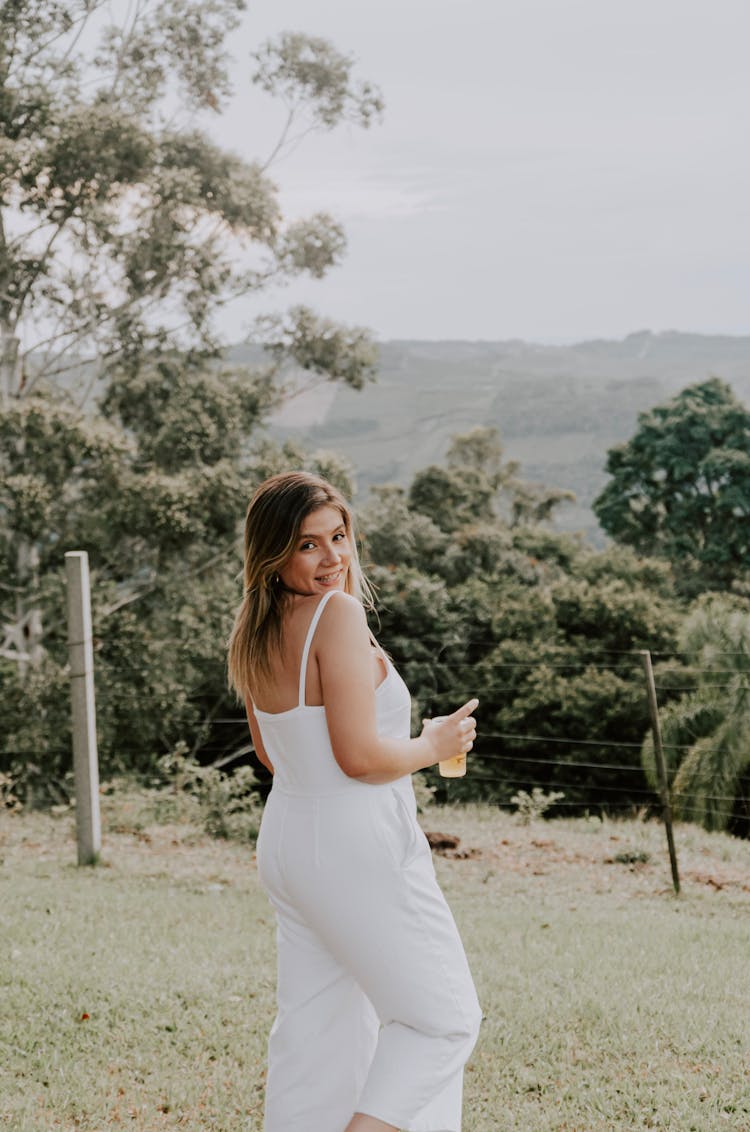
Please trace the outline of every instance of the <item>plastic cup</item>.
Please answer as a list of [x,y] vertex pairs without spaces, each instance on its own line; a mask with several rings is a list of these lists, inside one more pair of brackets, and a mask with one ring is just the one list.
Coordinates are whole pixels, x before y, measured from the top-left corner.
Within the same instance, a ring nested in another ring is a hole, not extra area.
[[461,754],[452,758],[438,762],[439,773],[442,777],[451,778],[465,777],[467,769],[467,758],[466,754]]
[[[446,760],[440,761],[438,765],[439,774],[443,777],[450,778],[456,778],[465,776],[467,769],[467,755],[463,753]],[[433,717],[433,722],[440,722],[446,718],[446,716]]]

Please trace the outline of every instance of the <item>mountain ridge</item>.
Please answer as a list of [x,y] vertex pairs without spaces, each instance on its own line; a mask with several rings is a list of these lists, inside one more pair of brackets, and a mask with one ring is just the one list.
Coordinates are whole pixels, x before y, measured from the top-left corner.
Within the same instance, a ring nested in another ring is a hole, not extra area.
[[575,491],[578,501],[559,510],[558,526],[580,531],[596,543],[603,539],[590,505],[607,480],[604,470],[608,448],[629,438],[637,428],[637,415],[672,396],[686,386],[716,376],[728,382],[741,400],[750,401],[750,336],[704,335],[684,332],[640,330],[619,339],[588,339],[568,345],[528,343],[520,339],[489,341],[397,339],[380,342],[377,379],[358,392],[332,383],[297,397],[272,418],[271,431],[279,438],[294,438],[310,448],[335,451],[353,463],[361,499],[373,485],[389,482],[406,486],[414,472],[428,464],[442,462],[452,436],[481,424],[498,428],[506,457],[519,460],[524,478]]

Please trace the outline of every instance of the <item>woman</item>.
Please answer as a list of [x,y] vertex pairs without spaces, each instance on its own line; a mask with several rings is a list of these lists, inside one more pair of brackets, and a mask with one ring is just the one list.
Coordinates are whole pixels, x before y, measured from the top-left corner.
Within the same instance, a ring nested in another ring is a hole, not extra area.
[[287,473],[267,479],[255,493],[248,508],[245,531],[244,595],[229,642],[229,681],[245,702],[256,754],[274,775],[257,846],[259,875],[277,913],[278,1012],[270,1034],[265,1116],[265,1132],[460,1132],[463,1066],[475,1043],[481,1014],[458,931],[435,879],[429,846],[418,824],[410,773],[471,750],[475,736],[474,699],[440,721],[427,721],[419,738],[410,739],[410,698],[405,685],[368,630],[363,603],[370,595],[359,565],[350,512],[341,494],[327,481],[305,473]]

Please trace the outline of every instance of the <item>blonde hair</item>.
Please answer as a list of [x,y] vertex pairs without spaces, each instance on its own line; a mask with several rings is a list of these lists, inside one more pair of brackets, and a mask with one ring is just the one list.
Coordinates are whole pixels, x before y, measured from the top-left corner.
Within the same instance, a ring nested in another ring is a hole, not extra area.
[[282,614],[285,592],[278,575],[295,551],[302,523],[310,513],[325,506],[332,506],[340,512],[351,547],[351,559],[345,582],[346,592],[359,599],[368,609],[373,607],[373,591],[364,575],[358,557],[353,519],[348,504],[339,490],[323,478],[306,472],[288,472],[270,477],[259,486],[250,500],[246,515],[244,537],[244,592],[228,642],[228,683],[241,701],[260,677],[271,675],[271,653],[281,651],[283,625]]

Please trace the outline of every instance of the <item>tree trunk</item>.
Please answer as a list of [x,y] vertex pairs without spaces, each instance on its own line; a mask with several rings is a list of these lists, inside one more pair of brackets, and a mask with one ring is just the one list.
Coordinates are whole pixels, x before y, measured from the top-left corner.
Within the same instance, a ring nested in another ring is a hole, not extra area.
[[[24,681],[30,668],[38,666],[43,655],[43,630],[41,610],[29,604],[29,597],[38,587],[39,552],[37,547],[26,538],[21,537],[18,542],[16,556],[17,565],[15,615],[14,623],[6,627],[6,638],[3,644],[3,656],[16,661],[20,680]],[[5,320],[0,320],[0,387],[3,407],[7,408],[12,400],[21,396],[19,376],[19,341]]]
[[19,341],[16,335],[12,301],[8,297],[11,279],[4,216],[0,208],[0,393],[3,407],[7,407],[9,400],[20,392],[19,369]]
[[7,407],[11,399],[20,393],[19,368],[19,340],[12,332],[7,324],[3,319],[0,323],[0,388],[2,392],[2,405]]
[[38,573],[39,555],[37,547],[22,537],[19,541],[17,553],[17,583],[15,636],[18,653],[17,662],[19,680],[25,681],[30,668],[39,667],[44,651],[42,643],[43,627],[41,609],[28,604],[29,592],[33,593],[38,585]]

